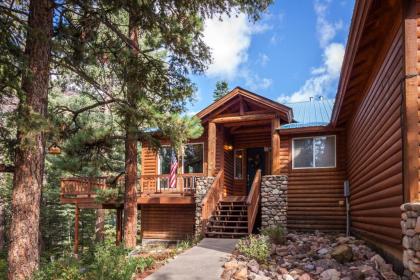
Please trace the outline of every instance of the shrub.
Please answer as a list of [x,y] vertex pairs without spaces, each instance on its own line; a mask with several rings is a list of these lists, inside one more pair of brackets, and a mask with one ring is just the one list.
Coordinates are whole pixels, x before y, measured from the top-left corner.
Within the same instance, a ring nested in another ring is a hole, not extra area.
[[94,258],[94,262],[90,265],[87,279],[106,280],[106,279],[121,280],[130,280],[135,272],[142,272],[153,265],[153,259],[149,257],[145,258],[139,257],[127,257],[128,251],[122,247],[104,245],[98,245],[95,251]]
[[265,263],[270,255],[270,247],[267,236],[262,235],[251,235],[246,238],[239,241],[237,247],[240,253],[248,257],[256,260],[261,263]]
[[151,257],[127,257],[128,250],[120,247],[104,243],[103,244],[97,245],[92,256],[87,256],[80,261],[73,258],[65,258],[42,265],[41,269],[35,275],[34,280],[106,280],[110,279],[115,280],[131,280],[134,273],[141,272],[151,267],[154,261]]
[[82,280],[86,279],[81,275],[80,270],[79,262],[73,258],[66,258],[43,265],[42,265],[41,269],[34,275],[33,280],[48,280],[52,279],[59,280]]
[[282,244],[284,244],[286,240],[286,234],[284,229],[283,226],[279,225],[277,225],[264,229],[262,232],[262,234],[268,236],[271,242],[277,245]]

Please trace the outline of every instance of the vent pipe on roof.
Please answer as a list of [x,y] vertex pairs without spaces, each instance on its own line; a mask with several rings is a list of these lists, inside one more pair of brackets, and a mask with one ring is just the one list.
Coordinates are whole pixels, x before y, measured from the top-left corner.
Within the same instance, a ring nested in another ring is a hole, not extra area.
[[314,98],[315,97],[310,96],[312,97],[309,97],[309,101],[312,102]]
[[323,96],[319,96],[319,100],[321,101],[325,98]]

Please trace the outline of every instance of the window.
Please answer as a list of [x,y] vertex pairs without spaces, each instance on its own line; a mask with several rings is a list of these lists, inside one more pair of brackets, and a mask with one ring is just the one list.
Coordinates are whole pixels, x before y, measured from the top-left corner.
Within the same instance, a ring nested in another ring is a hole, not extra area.
[[293,138],[292,156],[293,160],[292,164],[294,169],[303,168],[331,168],[336,166],[336,138],[333,134],[332,136],[309,137],[303,138]]
[[162,146],[159,150],[159,174],[165,175],[163,174],[169,174],[170,172],[171,158],[172,152],[175,152],[173,148],[169,146]]
[[183,161],[183,170],[184,174],[193,173],[203,173],[203,160],[204,146],[201,142],[196,144],[187,144],[184,146]]
[[243,168],[244,150],[235,150],[234,153],[234,179],[243,179]]

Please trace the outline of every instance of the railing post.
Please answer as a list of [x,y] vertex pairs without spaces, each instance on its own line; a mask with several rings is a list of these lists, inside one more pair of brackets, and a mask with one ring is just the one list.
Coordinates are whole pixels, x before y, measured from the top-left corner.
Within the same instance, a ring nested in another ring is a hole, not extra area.
[[76,205],[75,212],[75,220],[74,237],[74,242],[73,251],[75,258],[78,258],[78,254],[79,238],[79,209],[78,205]]

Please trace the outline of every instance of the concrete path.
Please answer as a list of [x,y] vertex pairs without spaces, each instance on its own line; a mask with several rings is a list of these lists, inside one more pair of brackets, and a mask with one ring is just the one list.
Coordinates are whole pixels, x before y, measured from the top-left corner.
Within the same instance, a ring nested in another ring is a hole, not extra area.
[[196,246],[187,250],[149,276],[144,279],[147,280],[214,280],[219,279],[223,271],[222,267],[235,247],[237,240],[233,239],[225,239],[205,238]]

